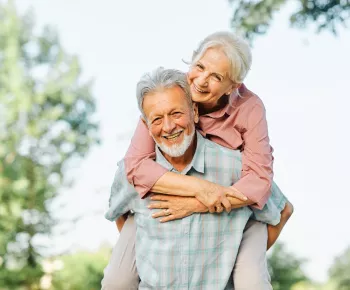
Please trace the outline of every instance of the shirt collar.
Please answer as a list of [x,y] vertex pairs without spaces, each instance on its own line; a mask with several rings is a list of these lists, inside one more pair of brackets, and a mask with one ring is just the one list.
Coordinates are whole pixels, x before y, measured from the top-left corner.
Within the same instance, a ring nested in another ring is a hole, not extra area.
[[[205,164],[205,139],[196,131],[195,137],[197,138],[197,144],[196,148],[195,153],[191,162],[181,173],[185,174],[193,168],[194,169],[198,172],[200,173],[204,173]],[[161,165],[165,168],[170,171],[177,171],[167,159],[165,158],[160,150],[156,144],[156,159],[157,163]]]

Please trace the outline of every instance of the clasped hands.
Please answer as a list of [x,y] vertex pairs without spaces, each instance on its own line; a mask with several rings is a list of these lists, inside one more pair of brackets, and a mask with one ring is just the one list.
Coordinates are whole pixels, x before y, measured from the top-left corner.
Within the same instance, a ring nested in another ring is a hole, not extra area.
[[233,187],[225,187],[209,182],[208,182],[207,186],[201,190],[192,197],[186,196],[178,196],[162,194],[156,194],[150,197],[153,202],[148,205],[148,209],[161,209],[151,215],[154,218],[159,218],[162,223],[186,217],[191,215],[194,213],[203,213],[207,212],[214,213],[221,213],[225,209],[228,213],[233,208],[228,198],[232,197],[244,201],[248,200],[245,196]]

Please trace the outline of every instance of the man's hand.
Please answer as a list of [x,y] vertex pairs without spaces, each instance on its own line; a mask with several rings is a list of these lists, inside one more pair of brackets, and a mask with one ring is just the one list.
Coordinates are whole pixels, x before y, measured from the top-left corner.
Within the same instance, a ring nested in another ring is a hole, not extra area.
[[191,197],[185,197],[166,195],[155,195],[151,197],[151,200],[156,202],[150,204],[147,208],[154,209],[163,209],[151,215],[154,218],[164,217],[159,222],[166,222],[174,220],[183,218],[191,215],[194,213],[203,213],[208,212],[208,208],[200,202],[195,198]]
[[234,188],[232,187],[225,187],[208,181],[206,185],[205,182],[202,190],[198,191],[195,196],[199,201],[207,207],[210,213],[215,213],[213,212],[221,213],[225,207],[226,212],[230,212],[232,208],[231,204],[227,197],[227,196],[231,196],[239,199],[246,202],[247,198],[244,195]]

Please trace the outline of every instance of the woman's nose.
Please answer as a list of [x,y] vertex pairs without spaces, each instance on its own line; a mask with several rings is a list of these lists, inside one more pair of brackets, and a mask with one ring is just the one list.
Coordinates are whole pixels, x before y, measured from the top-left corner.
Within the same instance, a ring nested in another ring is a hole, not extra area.
[[205,72],[203,73],[198,77],[198,81],[197,84],[204,87],[208,85],[208,80],[209,74]]

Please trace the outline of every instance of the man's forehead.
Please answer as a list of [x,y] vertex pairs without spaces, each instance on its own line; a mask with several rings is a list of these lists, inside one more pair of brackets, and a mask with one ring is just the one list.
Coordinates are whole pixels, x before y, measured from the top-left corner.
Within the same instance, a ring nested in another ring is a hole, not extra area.
[[182,109],[188,108],[188,104],[185,93],[180,87],[173,87],[159,90],[150,94],[146,95],[143,102],[143,108],[147,116],[149,114],[151,115],[155,114],[169,110],[173,110],[177,108]]

